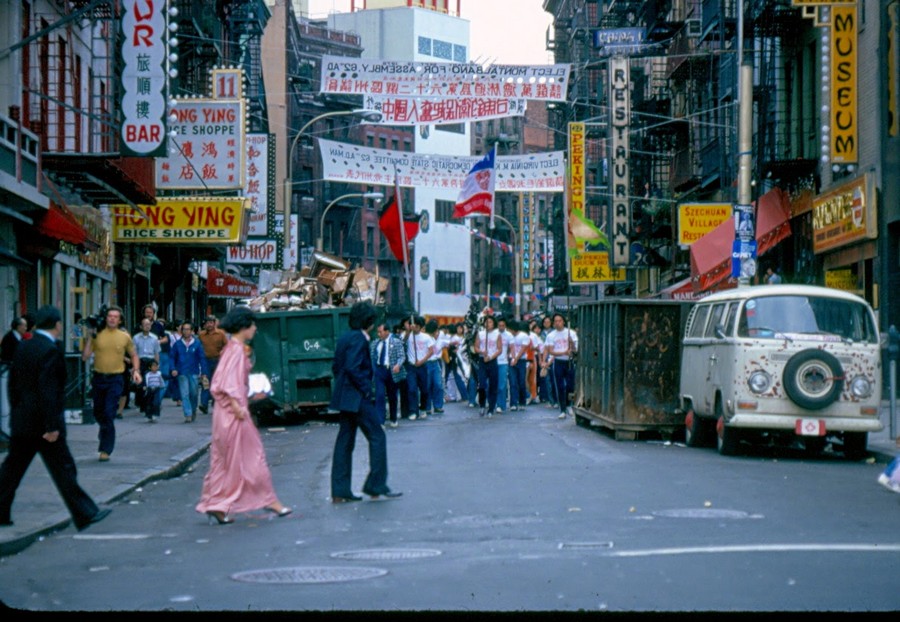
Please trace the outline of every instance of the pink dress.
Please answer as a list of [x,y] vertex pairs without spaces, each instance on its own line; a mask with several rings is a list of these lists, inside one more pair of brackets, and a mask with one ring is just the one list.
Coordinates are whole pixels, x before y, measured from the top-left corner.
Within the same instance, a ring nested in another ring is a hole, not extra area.
[[242,344],[236,340],[230,339],[223,350],[210,387],[214,401],[210,455],[210,468],[204,479],[201,498],[196,508],[197,512],[220,511],[230,514],[259,509],[277,502],[277,500],[260,435],[251,417],[239,419],[234,415],[229,397],[234,397],[245,409],[248,404],[248,381],[251,364]]

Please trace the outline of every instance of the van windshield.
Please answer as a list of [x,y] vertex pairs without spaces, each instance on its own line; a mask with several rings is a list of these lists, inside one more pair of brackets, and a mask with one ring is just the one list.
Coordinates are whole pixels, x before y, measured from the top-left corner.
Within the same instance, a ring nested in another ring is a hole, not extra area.
[[820,341],[847,341],[877,343],[877,332],[871,315],[866,304],[827,297],[795,295],[753,297],[746,301],[741,312],[737,335],[744,337],[783,339],[804,339]]

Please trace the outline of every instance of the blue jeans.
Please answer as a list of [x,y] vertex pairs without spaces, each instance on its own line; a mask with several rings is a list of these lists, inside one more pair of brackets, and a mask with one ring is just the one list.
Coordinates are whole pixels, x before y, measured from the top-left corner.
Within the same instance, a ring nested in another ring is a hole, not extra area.
[[468,399],[468,404],[471,406],[477,406],[477,382],[475,376],[475,371],[473,367],[468,380],[467,386],[467,390],[466,394]]
[[510,405],[516,407],[524,407],[527,399],[526,393],[527,393],[526,381],[527,361],[521,360],[515,365],[509,365]]
[[94,417],[99,426],[98,438],[99,444],[98,452],[112,454],[115,444],[116,434],[114,421],[118,408],[118,402],[123,393],[125,387],[123,374],[102,374],[94,373],[91,380],[92,388],[93,411]]
[[429,389],[427,363],[418,367],[412,364],[407,364],[407,378],[409,401],[410,415],[418,415],[420,404],[420,393],[427,405]]
[[428,377],[428,395],[426,401],[426,406],[429,410],[434,409],[443,409],[444,405],[444,390],[443,375],[440,361],[435,360],[426,362]]
[[188,418],[194,416],[199,404],[199,390],[198,375],[178,374],[177,379],[182,402],[184,417]]
[[498,369],[497,406],[502,410],[507,410],[508,379],[509,369],[509,364],[498,364]]
[[555,359],[552,365],[552,370],[555,382],[557,402],[561,413],[565,412],[568,405],[568,394],[571,390],[570,381],[570,364],[568,360],[563,360]]
[[468,393],[466,385],[457,367],[450,368],[449,364],[446,368],[444,376],[445,378],[445,384],[447,378],[452,375],[455,386],[459,395],[459,400],[462,401],[468,398]]
[[500,367],[495,360],[482,364],[486,378],[487,390],[487,413],[492,414],[497,407],[498,399],[498,389],[499,382],[498,378],[499,374],[498,368]]
[[[201,391],[200,398],[200,405],[207,409],[212,397],[209,389],[205,389]],[[208,378],[211,383],[216,366],[217,368],[218,359],[207,359],[208,365]]]

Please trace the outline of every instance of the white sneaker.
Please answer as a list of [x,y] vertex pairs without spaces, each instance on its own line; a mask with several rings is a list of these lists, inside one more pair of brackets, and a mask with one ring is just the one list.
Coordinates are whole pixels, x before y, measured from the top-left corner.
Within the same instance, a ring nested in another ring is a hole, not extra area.
[[570,416],[574,416],[574,412],[573,407],[569,406],[568,408],[567,406],[566,413]]
[[558,419],[564,419],[567,417],[567,413],[565,412],[560,412],[559,416],[558,414]]
[[428,413],[426,412],[424,412],[419,415],[419,419],[425,419],[428,417]]
[[889,490],[895,492],[900,493],[900,484],[892,481],[886,474],[883,473],[878,476],[877,482]]
[[413,414],[409,416],[409,420],[413,421],[417,419],[417,416],[414,414]]
[[496,413],[501,414],[504,412],[502,408],[498,407],[496,409]]
[[391,421],[390,423],[390,427],[395,428],[399,427],[398,426],[398,422],[396,421]]
[[519,409],[518,408],[517,406],[513,406],[509,409],[513,412],[515,412]]

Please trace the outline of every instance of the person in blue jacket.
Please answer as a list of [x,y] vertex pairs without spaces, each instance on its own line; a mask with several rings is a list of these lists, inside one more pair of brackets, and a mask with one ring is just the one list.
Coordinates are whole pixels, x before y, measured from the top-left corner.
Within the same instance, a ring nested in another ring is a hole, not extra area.
[[181,397],[185,423],[190,423],[196,420],[199,403],[199,390],[200,384],[208,380],[208,363],[201,342],[194,334],[194,326],[192,322],[186,320],[181,327],[181,339],[177,340],[171,347],[170,353],[171,375],[177,379]]

